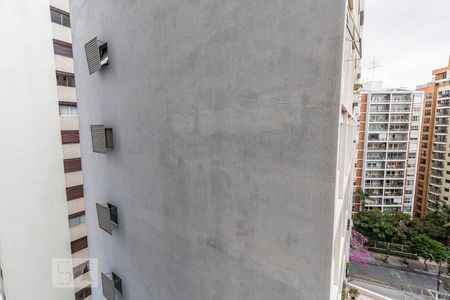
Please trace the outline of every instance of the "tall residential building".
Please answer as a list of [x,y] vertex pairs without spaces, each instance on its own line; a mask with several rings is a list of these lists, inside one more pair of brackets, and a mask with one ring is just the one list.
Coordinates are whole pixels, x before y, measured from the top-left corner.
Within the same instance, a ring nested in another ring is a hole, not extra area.
[[[379,209],[383,211],[396,210],[412,214],[413,201],[415,192],[415,186],[416,170],[423,98],[423,92],[415,92],[397,89],[364,92],[361,99],[359,139],[355,185],[355,191],[362,189],[372,193],[371,200],[365,202],[365,209]],[[360,211],[361,205],[359,197],[355,195],[354,211]]]
[[[89,272],[80,152],[76,95],[72,53],[69,9],[68,0],[35,1],[31,0],[17,1],[1,1],[0,6],[0,33],[8,45],[2,48],[0,86],[2,97],[0,104],[0,126],[2,137],[0,177],[3,183],[0,204],[0,291],[6,299],[26,299],[75,300],[88,299],[90,293]],[[77,288],[60,289],[52,285],[52,258],[78,258],[72,266]],[[24,80],[25,76],[31,80]]]
[[449,204],[450,180],[450,160],[449,129],[450,107],[450,57],[448,66],[433,71],[434,78],[432,82],[417,88],[425,93],[425,113],[423,117],[422,132],[423,141],[421,144],[417,187],[418,193],[415,199],[415,217],[424,217],[429,211],[434,211],[446,203]]
[[106,295],[121,299],[340,299],[348,255],[353,182],[354,86],[360,68],[362,9],[359,1],[345,0],[265,1],[128,1],[75,1],[71,2],[75,67],[80,116],[80,128],[90,255],[99,259],[102,284],[93,290],[94,299]]

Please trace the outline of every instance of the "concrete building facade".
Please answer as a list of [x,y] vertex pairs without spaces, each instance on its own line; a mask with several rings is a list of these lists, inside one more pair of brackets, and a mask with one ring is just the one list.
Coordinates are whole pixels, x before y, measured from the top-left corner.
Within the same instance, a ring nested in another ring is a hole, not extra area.
[[422,120],[421,133],[420,154],[418,164],[418,174],[416,186],[417,193],[415,199],[414,216],[418,218],[423,218],[427,214],[440,208],[445,204],[449,204],[450,178],[450,158],[448,128],[449,124],[450,78],[450,56],[449,63],[447,67],[440,68],[432,71],[433,79],[430,83],[418,86],[416,90],[424,92],[425,96],[425,100],[423,106],[424,112]]
[[[398,89],[372,91],[364,93],[361,100],[360,124],[357,168],[355,186],[355,191],[362,189],[371,193],[371,200],[365,203],[365,209],[379,209],[383,211],[396,210],[411,214],[414,200],[417,161],[419,145],[423,99],[423,92],[414,92]],[[360,212],[360,199],[356,195],[354,209]]]
[[[356,119],[353,112],[354,86],[360,68],[363,4],[359,1],[338,1],[312,0],[288,2],[226,1],[132,1],[126,2],[73,0],[71,4],[75,69],[80,116],[80,130],[90,257],[98,258],[100,271],[107,274],[112,272],[121,278],[122,294],[116,293],[118,299],[340,299],[348,254],[353,183],[353,145]],[[90,76],[86,60],[85,45],[95,37],[107,43],[108,65]],[[114,147],[105,154],[93,152],[91,125],[102,125],[112,128]],[[110,235],[98,227],[97,204],[107,202],[118,208],[118,223]],[[101,298],[102,288],[93,289],[94,298]]]
[[[0,125],[4,144],[0,151],[2,159],[0,177],[4,183],[0,203],[0,293],[8,299],[89,299],[90,289],[86,229],[84,214],[83,183],[81,165],[75,83],[71,41],[69,5],[67,0],[53,0],[49,1],[9,1],[0,3],[1,35],[10,42],[2,56],[0,82],[2,92]],[[78,258],[73,263],[76,288],[60,289],[52,286],[52,258]],[[31,80],[23,80],[26,73]]]

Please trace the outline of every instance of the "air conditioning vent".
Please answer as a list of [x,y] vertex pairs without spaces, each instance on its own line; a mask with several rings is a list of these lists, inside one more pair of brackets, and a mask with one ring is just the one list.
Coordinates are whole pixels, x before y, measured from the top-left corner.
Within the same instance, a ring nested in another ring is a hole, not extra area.
[[109,64],[109,60],[107,44],[108,43],[98,40],[96,36],[95,38],[88,42],[85,46],[85,51],[89,70],[89,74],[93,74]]
[[118,225],[118,214],[117,207],[109,203],[105,205],[104,205],[97,203],[96,206],[99,225],[99,227],[105,231],[110,234],[112,234],[113,227]]
[[104,125],[91,125],[91,131],[92,143],[93,151],[99,153],[103,153],[103,154],[107,153],[108,148],[109,149],[113,149],[113,133],[112,128],[105,128]]
[[102,273],[101,272],[102,278],[102,284],[103,296],[108,300],[115,300],[116,298],[116,289],[121,295],[122,293],[122,283],[121,278],[114,273],[113,272],[108,274]]

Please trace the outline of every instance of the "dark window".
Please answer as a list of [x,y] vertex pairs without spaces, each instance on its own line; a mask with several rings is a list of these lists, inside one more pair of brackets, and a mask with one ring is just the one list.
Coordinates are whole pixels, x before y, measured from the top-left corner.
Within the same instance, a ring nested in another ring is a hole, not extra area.
[[64,162],[64,171],[65,173],[69,173],[79,171],[81,171],[82,168],[81,163],[81,158],[74,158],[72,159],[65,159]]
[[444,188],[445,192],[450,192],[449,188]]
[[82,237],[84,238],[81,238],[72,242],[71,243],[71,250],[72,254],[84,249],[88,247],[88,244],[87,237]]
[[56,76],[57,84],[58,85],[62,86],[75,87],[75,78],[73,75],[59,74],[57,72]]
[[65,144],[69,144],[78,143],[80,142],[79,137],[79,131],[77,130],[63,130],[65,131],[61,131],[62,143]]
[[427,93],[426,95],[426,99],[432,99],[433,93]]
[[75,300],[83,300],[90,296],[91,294],[91,287],[87,287],[79,291],[75,294]]
[[432,106],[432,102],[430,101],[426,101],[426,107],[431,107]]
[[83,185],[77,185],[79,186],[74,186],[66,188],[66,193],[67,201],[68,201],[84,197]]
[[61,55],[67,57],[73,57],[72,47],[70,44],[61,42],[54,40],[53,44],[54,46],[54,53],[58,55]]
[[70,27],[70,17],[67,13],[63,13],[63,12],[54,8],[51,8],[51,21],[58,24],[68,27]]

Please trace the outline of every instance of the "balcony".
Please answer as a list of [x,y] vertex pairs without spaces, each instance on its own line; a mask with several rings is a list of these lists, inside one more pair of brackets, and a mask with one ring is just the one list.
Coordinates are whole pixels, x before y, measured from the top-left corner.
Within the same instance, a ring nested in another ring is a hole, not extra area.
[[429,190],[428,189],[429,193],[439,196],[441,195],[441,188],[439,187],[435,187],[437,186],[430,185]]
[[52,26],[53,36],[54,39],[66,42],[71,44],[72,42],[71,35],[71,31],[69,27],[63,26],[59,24],[55,23],[52,22]]
[[367,155],[367,160],[385,160],[386,156],[386,153],[374,152],[368,152]]
[[438,152],[446,152],[446,146],[441,144],[437,144],[433,145],[433,146],[432,150]]
[[375,132],[379,131],[383,132],[388,130],[388,125],[386,124],[369,124],[369,131],[371,132]]
[[434,138],[433,143],[441,143],[439,144],[445,143],[443,144],[447,143],[447,137],[442,135],[435,135]]
[[391,115],[390,120],[391,122],[408,123],[409,123],[409,116],[405,115]]
[[370,150],[377,151],[385,151],[386,149],[386,143],[368,143],[367,149],[370,151]]
[[365,185],[366,189],[367,187],[374,188],[383,188],[383,180],[366,180]]
[[380,169],[384,169],[385,167],[385,163],[383,162],[368,162],[366,166],[366,169],[376,169],[374,170]]
[[407,149],[407,145],[404,143],[390,143],[388,147],[388,150],[391,151],[406,151]]
[[389,112],[389,107],[388,107],[374,106],[376,107],[371,107],[370,112],[373,113],[384,113]]
[[74,67],[73,58],[60,55],[55,55],[55,62],[56,70],[59,71],[70,73],[74,73]]
[[401,197],[403,194],[403,189],[392,189],[388,190],[385,190],[384,195],[385,196],[394,196]]
[[389,120],[388,115],[371,115],[369,121],[372,122],[388,122]]
[[386,141],[387,139],[387,134],[370,133],[369,132],[368,139],[370,141]]
[[404,162],[388,162],[387,167],[387,169],[397,169],[402,170],[406,167],[405,166]]
[[391,102],[396,103],[407,103],[411,102],[411,96],[409,95],[392,95]]
[[389,134],[389,141],[403,141],[407,142],[408,140],[408,134],[395,133],[393,134]]
[[409,128],[409,126],[405,124],[404,125],[396,124],[391,124],[389,128],[389,131],[394,132],[408,132]]
[[59,85],[57,86],[58,94],[58,100],[60,101],[73,102],[77,102],[76,95],[76,89],[73,87],[63,86]]
[[400,112],[409,113],[410,111],[410,105],[400,105],[396,104],[398,105],[391,105],[391,112]]
[[430,173],[430,175],[434,177],[443,178],[444,173],[442,173],[444,172],[439,170],[433,169],[432,169]]
[[432,161],[431,166],[433,168],[437,169],[444,170],[444,163],[443,163],[439,161]]
[[447,119],[438,119],[437,121],[436,119],[435,125],[438,126],[448,126],[449,124],[449,120]]
[[384,171],[368,171],[367,170],[365,178],[366,177],[367,178],[383,178],[384,176]]
[[387,159],[390,160],[405,160],[406,158],[406,153],[390,153],[387,155]]
[[370,99],[371,103],[389,103],[390,97],[390,95],[388,94],[372,94]]
[[404,172],[402,171],[387,171],[386,174],[386,178],[404,178]]
[[436,127],[435,132],[435,134],[440,135],[444,134],[445,136],[448,132],[448,131],[447,127]]
[[442,184],[442,180],[434,177],[431,177],[430,182],[431,185],[441,186]]
[[436,112],[436,116],[439,117],[448,117],[450,114],[450,109],[440,109],[438,108]]
[[440,108],[450,108],[450,100],[446,99],[444,100],[438,100],[438,104],[437,107]]
[[387,180],[385,184],[385,187],[403,187],[404,183],[403,180]]
[[445,154],[441,153],[439,153],[433,152],[432,155],[432,159],[435,160],[440,160],[445,161]]

